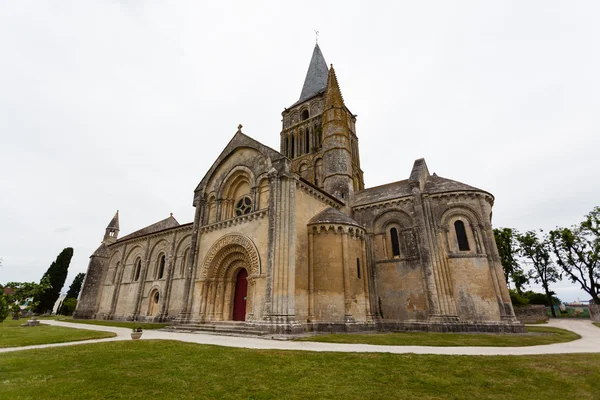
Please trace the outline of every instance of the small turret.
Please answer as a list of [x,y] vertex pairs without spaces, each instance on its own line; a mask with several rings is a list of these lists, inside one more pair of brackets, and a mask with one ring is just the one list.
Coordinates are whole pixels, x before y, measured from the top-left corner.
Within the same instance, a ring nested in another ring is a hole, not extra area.
[[117,241],[119,230],[119,212],[118,209],[116,213],[106,228],[104,237],[103,242],[107,244],[113,243]]
[[325,98],[325,103],[322,120],[324,163],[323,161],[324,190],[347,204],[351,202],[354,192],[351,135],[348,122],[349,114],[345,106],[334,69],[332,64],[329,70],[329,74]]

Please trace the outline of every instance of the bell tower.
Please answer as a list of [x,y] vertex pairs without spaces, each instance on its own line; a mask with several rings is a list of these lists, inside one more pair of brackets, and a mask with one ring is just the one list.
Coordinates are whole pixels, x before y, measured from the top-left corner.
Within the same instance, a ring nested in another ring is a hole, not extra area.
[[118,209],[115,215],[110,222],[106,228],[105,233],[103,240],[103,243],[108,244],[114,243],[117,240],[119,231],[119,213]]
[[[345,106],[334,70],[328,68],[319,46],[317,43],[314,48],[299,100],[282,112],[283,127],[280,136],[280,152],[292,160],[291,167],[293,171],[312,184],[323,189],[346,203],[351,199],[353,192],[364,189],[363,173],[360,167],[360,160],[358,148],[358,139],[355,132],[356,116]],[[327,113],[326,107],[335,110]],[[341,180],[346,180],[345,184],[340,184]],[[340,144],[344,148],[338,148]],[[342,191],[341,186],[346,187]],[[331,104],[327,105],[328,100]]]

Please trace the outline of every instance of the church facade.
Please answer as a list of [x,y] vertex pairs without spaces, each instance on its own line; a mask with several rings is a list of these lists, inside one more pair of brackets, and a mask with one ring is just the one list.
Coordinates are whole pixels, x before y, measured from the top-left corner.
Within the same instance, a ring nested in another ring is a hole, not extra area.
[[299,100],[284,110],[279,152],[242,133],[241,126],[194,191],[195,217],[192,223],[180,224],[172,216],[119,239],[119,212],[108,225],[102,244],[92,255],[74,318],[156,321],[169,321],[182,327],[240,330],[251,328],[262,332],[285,333],[308,331],[356,331],[374,329],[452,331],[521,332],[525,330],[515,317],[490,224],[494,197],[486,191],[430,173],[424,159],[416,160],[408,179],[365,189],[355,124],[357,118],[345,105],[333,66],[329,69],[317,44],[311,60]]

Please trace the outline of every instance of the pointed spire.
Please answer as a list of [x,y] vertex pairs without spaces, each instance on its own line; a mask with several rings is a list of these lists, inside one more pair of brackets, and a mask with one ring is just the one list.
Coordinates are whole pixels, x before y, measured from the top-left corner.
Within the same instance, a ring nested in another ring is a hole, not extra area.
[[318,44],[316,43],[312,56],[298,103],[308,99],[326,88],[328,71],[327,65]]
[[339,86],[333,65],[330,66],[326,93],[325,96],[325,110],[333,107],[340,108],[344,106],[344,101]]
[[118,209],[115,215],[112,219],[108,225],[106,229],[110,229],[119,230],[119,211]]

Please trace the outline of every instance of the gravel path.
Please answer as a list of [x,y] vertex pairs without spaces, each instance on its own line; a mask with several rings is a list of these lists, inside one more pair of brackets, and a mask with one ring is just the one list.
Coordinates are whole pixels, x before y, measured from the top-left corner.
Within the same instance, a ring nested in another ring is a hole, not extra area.
[[[545,345],[522,347],[443,347],[421,346],[386,346],[359,344],[346,344],[286,341],[261,338],[232,336],[198,333],[184,333],[153,330],[144,330],[142,340],[156,339],[175,340],[194,343],[243,348],[316,351],[349,352],[383,352],[399,354],[411,353],[422,354],[477,355],[524,355],[547,354],[580,353],[600,353],[600,329],[587,320],[551,320],[546,326],[555,327],[569,330],[578,333],[582,338],[571,342]],[[117,337],[106,339],[100,339],[72,342],[0,349],[0,353],[30,349],[34,349],[123,340],[131,340],[130,335],[131,330],[126,328],[70,323],[51,320],[41,320],[41,322],[50,325],[117,333]]]

